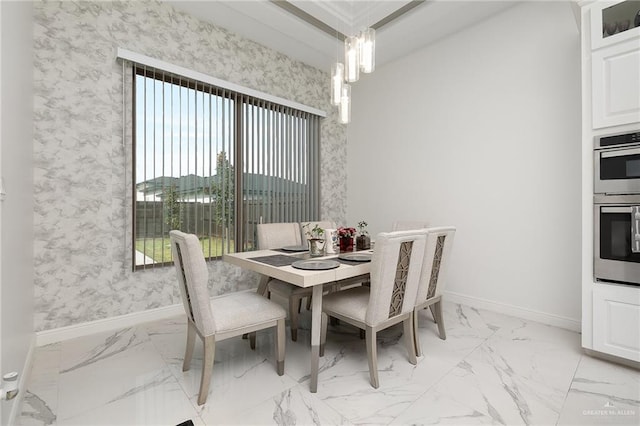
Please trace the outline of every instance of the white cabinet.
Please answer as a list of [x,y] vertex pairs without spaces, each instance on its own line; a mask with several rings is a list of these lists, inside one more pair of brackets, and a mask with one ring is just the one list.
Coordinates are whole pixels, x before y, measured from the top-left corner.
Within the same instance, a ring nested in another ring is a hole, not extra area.
[[593,349],[605,353],[640,362],[640,288],[629,286],[602,284],[595,284],[593,290]]
[[582,346],[586,349],[616,357],[621,360],[640,362],[640,286],[620,285],[612,283],[596,282],[594,278],[594,230],[593,198],[594,186],[594,138],[602,135],[634,132],[640,130],[640,26],[635,26],[635,16],[640,8],[640,2],[627,0],[610,2],[585,0],[580,2],[581,7],[582,82],[582,299]]
[[640,121],[640,37],[638,37],[597,50],[592,53],[592,97],[593,103],[592,116],[594,129],[637,122]]
[[640,4],[635,0],[599,1],[592,5],[591,12],[590,26],[591,30],[591,49],[594,50],[627,40],[640,37],[640,26],[635,26],[635,19],[637,14],[640,10]]

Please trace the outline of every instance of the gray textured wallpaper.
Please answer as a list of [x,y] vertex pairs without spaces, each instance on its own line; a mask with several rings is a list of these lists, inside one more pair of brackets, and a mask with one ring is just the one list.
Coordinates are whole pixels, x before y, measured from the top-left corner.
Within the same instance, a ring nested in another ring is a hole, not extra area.
[[[329,116],[322,123],[321,171],[322,217],[341,223],[346,215],[346,128],[338,123],[335,109],[329,103],[329,70],[318,70],[158,2],[149,1],[103,2],[65,2],[36,2],[34,21],[34,77],[35,295],[35,331],[46,330],[181,303],[173,268],[131,272],[131,140],[129,130],[123,144],[123,97],[122,64],[116,61],[116,49],[120,47],[326,111]],[[257,277],[221,261],[209,263],[211,295],[255,286]],[[131,111],[127,106],[125,117],[128,129],[131,125]]]

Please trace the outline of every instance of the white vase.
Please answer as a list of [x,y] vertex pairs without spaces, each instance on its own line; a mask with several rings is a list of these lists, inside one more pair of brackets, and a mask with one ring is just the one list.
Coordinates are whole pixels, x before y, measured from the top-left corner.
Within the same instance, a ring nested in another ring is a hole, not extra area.
[[325,229],[325,237],[326,241],[325,248],[326,254],[335,254],[339,253],[339,246],[337,229]]

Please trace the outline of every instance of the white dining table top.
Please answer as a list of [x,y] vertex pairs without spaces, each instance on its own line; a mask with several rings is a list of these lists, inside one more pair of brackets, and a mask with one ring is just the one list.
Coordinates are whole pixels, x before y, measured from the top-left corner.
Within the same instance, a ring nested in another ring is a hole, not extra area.
[[[341,263],[337,268],[325,270],[309,270],[297,269],[290,265],[284,266],[275,266],[251,259],[254,258],[276,255],[285,255],[300,259],[308,259],[308,252],[298,253],[284,253],[279,250],[260,250],[246,252],[225,254],[222,259],[227,262],[246,269],[302,287],[311,287],[317,285],[349,278],[370,273],[371,262],[361,262],[350,264]],[[315,260],[326,260],[337,259],[338,254],[324,256],[311,258]],[[362,252],[372,253],[372,250]]]

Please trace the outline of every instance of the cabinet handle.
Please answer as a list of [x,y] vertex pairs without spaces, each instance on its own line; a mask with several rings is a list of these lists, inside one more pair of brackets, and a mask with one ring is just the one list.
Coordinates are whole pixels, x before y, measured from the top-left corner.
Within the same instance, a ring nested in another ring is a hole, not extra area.
[[640,253],[640,206],[632,206],[631,217],[632,228],[631,230],[632,234],[631,237],[632,253]]

